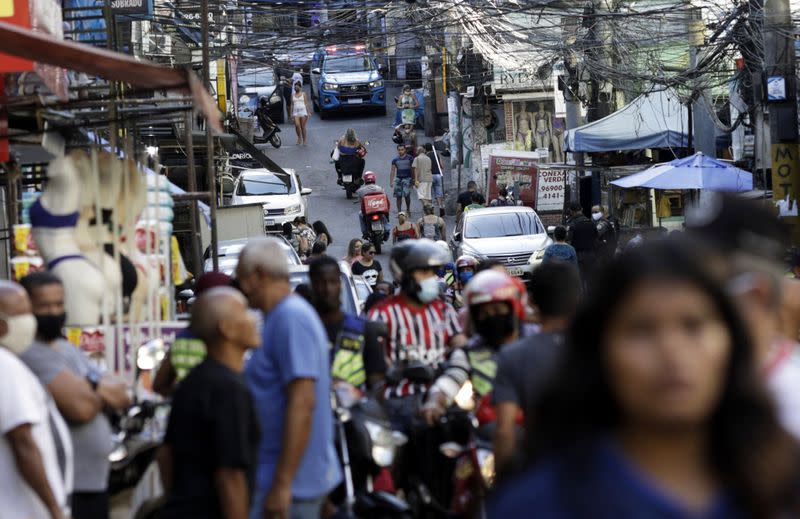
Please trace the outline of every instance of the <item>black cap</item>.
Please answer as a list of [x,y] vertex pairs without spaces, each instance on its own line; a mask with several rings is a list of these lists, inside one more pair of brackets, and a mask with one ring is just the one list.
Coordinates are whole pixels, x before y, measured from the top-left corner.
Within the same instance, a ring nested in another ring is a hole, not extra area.
[[726,253],[743,252],[774,261],[783,262],[789,238],[789,227],[778,218],[775,206],[728,195],[716,194],[703,206],[694,208],[687,212],[686,223],[686,231]]

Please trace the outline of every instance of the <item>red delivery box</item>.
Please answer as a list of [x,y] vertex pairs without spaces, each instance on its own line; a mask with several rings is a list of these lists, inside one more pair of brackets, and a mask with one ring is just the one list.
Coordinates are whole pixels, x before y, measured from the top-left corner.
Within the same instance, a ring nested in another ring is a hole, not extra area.
[[379,213],[388,214],[390,209],[389,200],[385,193],[378,192],[365,195],[362,199],[362,210],[363,214],[368,215]]

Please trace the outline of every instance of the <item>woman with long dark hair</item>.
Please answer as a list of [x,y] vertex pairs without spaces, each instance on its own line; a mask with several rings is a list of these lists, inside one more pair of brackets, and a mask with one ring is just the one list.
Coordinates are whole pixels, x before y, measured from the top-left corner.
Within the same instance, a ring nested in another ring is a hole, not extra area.
[[799,456],[794,441],[782,428],[757,377],[749,335],[728,296],[697,261],[697,249],[664,240],[625,253],[604,269],[571,327],[561,361],[550,386],[527,415],[532,468],[498,492],[489,510],[491,518],[532,517],[575,519],[776,517],[794,509]]
[[327,227],[324,222],[318,220],[312,223],[312,228],[316,235],[318,241],[323,241],[325,245],[329,247],[333,244],[333,240]]

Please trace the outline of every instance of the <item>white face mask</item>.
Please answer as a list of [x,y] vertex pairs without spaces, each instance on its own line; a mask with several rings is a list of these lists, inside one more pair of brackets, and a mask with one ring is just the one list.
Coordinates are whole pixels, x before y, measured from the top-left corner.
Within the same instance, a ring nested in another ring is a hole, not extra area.
[[592,213],[592,219],[596,221],[602,218],[602,213]]
[[37,324],[35,316],[30,313],[13,316],[0,316],[6,322],[8,330],[6,334],[0,338],[0,344],[15,354],[20,355],[26,351],[34,341],[37,329]]

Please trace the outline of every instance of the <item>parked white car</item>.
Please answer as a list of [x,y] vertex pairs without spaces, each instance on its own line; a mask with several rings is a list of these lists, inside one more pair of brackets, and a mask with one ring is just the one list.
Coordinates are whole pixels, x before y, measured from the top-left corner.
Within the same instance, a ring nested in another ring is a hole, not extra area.
[[534,269],[541,263],[545,248],[553,243],[539,217],[532,208],[524,206],[508,206],[474,209],[465,212],[456,227],[450,244],[456,258],[463,254],[471,255],[480,261],[495,260],[505,266],[510,275],[522,278],[527,280]]
[[[241,251],[247,244],[249,238],[243,238],[241,239],[227,240],[219,242],[218,248],[219,270],[224,273],[232,276],[235,272]],[[303,265],[297,253],[289,242],[282,236],[278,235],[282,248],[286,254],[287,264],[291,266]],[[211,255],[210,246],[205,250],[204,257],[204,272],[209,272],[213,270],[213,262]]]
[[272,172],[266,169],[247,169],[242,171],[234,182],[233,194],[231,200],[232,205],[237,205],[261,203],[264,210],[264,223],[267,231],[280,232],[283,224],[292,221],[299,216],[305,216],[308,220],[308,212],[307,197],[313,191],[309,188],[303,188],[300,180],[293,169],[285,169],[288,175]]

